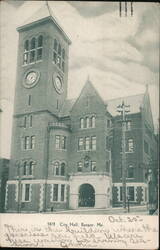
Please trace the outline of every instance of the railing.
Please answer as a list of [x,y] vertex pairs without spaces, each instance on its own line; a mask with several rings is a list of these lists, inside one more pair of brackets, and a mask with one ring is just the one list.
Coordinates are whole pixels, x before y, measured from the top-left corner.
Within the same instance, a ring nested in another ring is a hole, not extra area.
[[63,123],[57,122],[49,122],[48,126],[50,127],[48,128],[55,128],[66,129],[70,129],[71,128],[70,125],[67,125]]

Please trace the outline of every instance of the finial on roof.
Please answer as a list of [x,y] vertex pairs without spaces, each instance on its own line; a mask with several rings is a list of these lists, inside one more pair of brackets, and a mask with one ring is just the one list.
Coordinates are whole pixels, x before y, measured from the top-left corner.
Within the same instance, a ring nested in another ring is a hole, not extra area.
[[90,77],[88,73],[87,80],[86,82],[91,82],[90,79]]
[[48,9],[50,15],[52,16],[52,14],[48,1],[45,1],[45,3]]

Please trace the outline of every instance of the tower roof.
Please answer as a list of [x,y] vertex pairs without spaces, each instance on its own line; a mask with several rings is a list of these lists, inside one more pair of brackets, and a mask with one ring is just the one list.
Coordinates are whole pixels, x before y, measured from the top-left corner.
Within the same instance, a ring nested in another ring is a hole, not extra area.
[[53,13],[48,3],[46,3],[39,9],[28,19],[19,27],[17,29],[18,31],[22,31],[22,30],[26,29],[32,25],[32,26],[38,24],[36,23],[41,23],[46,21],[49,20],[53,22],[62,33],[70,45],[71,43],[71,41],[62,28],[53,14]]

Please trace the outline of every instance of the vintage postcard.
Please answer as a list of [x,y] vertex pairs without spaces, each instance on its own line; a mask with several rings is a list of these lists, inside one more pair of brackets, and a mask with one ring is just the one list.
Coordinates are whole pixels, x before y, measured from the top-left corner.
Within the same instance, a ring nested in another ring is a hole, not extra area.
[[51,248],[118,249],[158,249],[158,218],[159,214],[158,203],[159,171],[158,173],[159,129],[159,18],[160,13],[159,4],[154,2],[112,1],[114,2],[86,1],[25,1],[7,0],[0,2],[0,121],[0,227],[1,231],[0,242],[1,247]]

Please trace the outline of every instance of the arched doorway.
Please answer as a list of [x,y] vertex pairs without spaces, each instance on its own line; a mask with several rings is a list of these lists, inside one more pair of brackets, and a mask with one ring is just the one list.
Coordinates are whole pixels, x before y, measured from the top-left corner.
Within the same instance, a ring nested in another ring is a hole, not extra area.
[[94,207],[95,203],[95,191],[92,185],[88,184],[82,184],[79,189],[79,197],[78,206],[81,207]]

